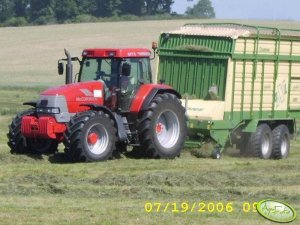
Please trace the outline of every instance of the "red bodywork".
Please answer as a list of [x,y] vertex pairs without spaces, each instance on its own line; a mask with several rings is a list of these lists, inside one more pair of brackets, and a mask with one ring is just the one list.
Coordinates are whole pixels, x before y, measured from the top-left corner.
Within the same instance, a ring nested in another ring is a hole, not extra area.
[[89,107],[83,106],[81,105],[86,104],[94,104],[103,105],[104,103],[104,86],[102,82],[94,81],[89,81],[87,82],[83,82],[65,85],[52,88],[49,89],[41,93],[42,96],[53,95],[60,95],[65,96],[67,103],[69,113],[75,113],[85,111],[89,109]]
[[66,125],[65,124],[57,123],[54,117],[46,117],[46,116],[38,118],[33,116],[24,116],[22,119],[21,129],[21,133],[26,137],[31,138],[36,138],[53,139],[57,139],[58,141],[62,141],[63,137],[63,133],[64,133],[66,129]]
[[82,54],[83,57],[95,58],[100,57],[108,57],[127,58],[141,58],[146,57],[144,58],[149,58],[151,54],[151,52],[149,49],[141,48],[132,48],[116,49],[112,48],[102,49],[98,49],[94,48],[96,49],[85,49]]
[[[76,113],[88,110],[90,108],[86,106],[81,106],[84,104],[91,104],[104,105],[104,86],[102,82],[94,81],[90,82],[84,82],[65,85],[51,88],[41,93],[41,101],[44,95],[46,100],[48,96],[59,95],[65,97],[69,113]],[[26,137],[31,138],[35,138],[56,139],[60,142],[62,140],[64,131],[66,130],[66,125],[63,123],[58,123],[54,117],[48,116],[42,116],[38,118],[34,116],[22,116],[21,133]]]

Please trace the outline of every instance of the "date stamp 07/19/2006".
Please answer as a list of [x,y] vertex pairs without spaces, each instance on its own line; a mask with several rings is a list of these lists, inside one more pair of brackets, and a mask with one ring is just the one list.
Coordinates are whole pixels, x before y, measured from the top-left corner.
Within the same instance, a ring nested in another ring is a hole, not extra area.
[[257,209],[257,202],[244,202],[240,203],[226,202],[207,202],[201,201],[199,202],[145,202],[144,207],[145,212],[150,213],[201,213],[232,213],[238,211],[245,213],[257,213],[256,207]]

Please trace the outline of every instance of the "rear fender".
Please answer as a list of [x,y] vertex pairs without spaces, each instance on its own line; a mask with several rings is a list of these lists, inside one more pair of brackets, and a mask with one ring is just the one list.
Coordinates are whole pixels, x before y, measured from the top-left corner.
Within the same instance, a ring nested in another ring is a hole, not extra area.
[[150,103],[154,98],[157,94],[168,93],[169,93],[173,94],[179,98],[181,98],[181,95],[175,90],[171,87],[167,85],[161,84],[148,84],[141,86],[141,87],[138,91],[131,105],[130,110],[131,113],[137,113],[139,112],[147,109]]

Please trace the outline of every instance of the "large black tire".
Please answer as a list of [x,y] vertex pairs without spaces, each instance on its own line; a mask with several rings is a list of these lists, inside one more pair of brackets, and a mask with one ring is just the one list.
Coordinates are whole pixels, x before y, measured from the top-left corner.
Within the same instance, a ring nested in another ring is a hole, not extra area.
[[248,142],[248,149],[247,151],[252,153],[255,157],[259,157],[263,159],[268,159],[271,157],[272,153],[272,132],[270,128],[267,124],[261,124],[257,127],[256,131],[251,134],[249,139]]
[[31,139],[27,138],[26,141],[27,145],[27,149],[28,153],[41,154],[50,154],[54,153],[58,151],[58,144],[57,140],[49,139]]
[[94,111],[85,111],[87,112],[80,113],[74,116],[68,124],[67,129],[64,135],[65,152],[70,158],[72,160],[76,162],[83,162],[104,161],[112,157],[112,154],[115,149],[116,135],[116,129],[114,125],[114,121],[108,115],[101,111],[100,112]]
[[175,95],[168,93],[159,94],[150,102],[149,107],[146,111],[142,112],[139,119],[138,129],[140,146],[140,151],[144,152],[147,157],[162,158],[166,158],[171,159],[179,156],[184,144],[186,138],[187,130],[187,123],[185,114],[185,110],[182,106],[180,101]]
[[48,154],[53,153],[57,151],[58,143],[56,140],[48,139],[37,139],[25,138],[21,133],[21,127],[22,117],[24,116],[33,115],[34,113],[34,109],[30,109],[25,111],[18,114],[13,120],[9,127],[9,131],[7,135],[8,139],[8,143],[7,143],[11,150],[11,153],[20,154],[32,153],[35,154]]
[[272,156],[276,159],[282,159],[287,157],[289,153],[290,147],[290,134],[289,130],[286,125],[279,125],[272,131],[273,139]]

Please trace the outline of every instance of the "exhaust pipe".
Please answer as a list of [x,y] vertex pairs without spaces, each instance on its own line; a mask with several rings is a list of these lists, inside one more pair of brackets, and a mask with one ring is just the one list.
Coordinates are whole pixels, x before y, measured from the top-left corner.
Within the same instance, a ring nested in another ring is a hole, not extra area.
[[73,81],[73,67],[71,57],[69,52],[65,49],[64,49],[66,57],[67,57],[66,73],[66,79],[65,83],[68,84],[72,83]]

